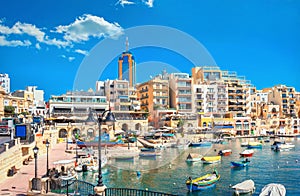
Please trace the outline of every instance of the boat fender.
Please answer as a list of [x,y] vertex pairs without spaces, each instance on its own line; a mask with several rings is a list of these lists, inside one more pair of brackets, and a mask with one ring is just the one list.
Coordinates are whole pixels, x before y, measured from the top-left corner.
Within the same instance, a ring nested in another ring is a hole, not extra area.
[[139,177],[141,176],[141,172],[139,171],[136,172],[138,178]]

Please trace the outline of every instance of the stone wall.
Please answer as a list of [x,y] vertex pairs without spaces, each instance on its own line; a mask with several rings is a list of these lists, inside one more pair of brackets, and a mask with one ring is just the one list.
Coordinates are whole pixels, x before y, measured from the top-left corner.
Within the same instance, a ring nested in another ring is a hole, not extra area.
[[0,159],[0,182],[4,181],[7,177],[8,171],[10,168],[14,166],[18,169],[20,169],[22,166],[23,159],[22,155],[22,151],[20,141],[19,139],[15,139],[15,146],[8,148],[8,144],[6,150],[6,151],[1,154]]

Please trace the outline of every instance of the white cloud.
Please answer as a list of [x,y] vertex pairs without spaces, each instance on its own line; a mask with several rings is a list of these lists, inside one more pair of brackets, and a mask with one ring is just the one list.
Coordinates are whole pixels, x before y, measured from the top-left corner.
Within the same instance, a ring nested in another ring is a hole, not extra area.
[[11,47],[22,46],[30,46],[31,44],[32,43],[28,40],[21,41],[19,40],[7,40],[5,36],[1,36],[0,34],[0,46],[7,46]]
[[76,59],[74,58],[76,57],[70,57],[72,56],[68,57],[65,55],[61,55],[62,58],[66,59],[70,62],[71,62]]
[[89,54],[88,51],[83,50],[79,49],[76,49],[75,52],[86,56]]
[[136,3],[134,2],[133,2],[126,0],[118,0],[115,5],[118,5],[119,4],[124,7],[124,5],[131,5]]
[[36,43],[35,46],[39,51],[41,48],[40,44],[38,43]]
[[[25,23],[17,22],[10,28],[10,27],[2,25],[2,21],[0,21],[0,34],[6,35],[27,35],[33,37],[37,40],[38,43],[44,43],[48,45],[54,45],[60,48],[61,47],[65,47],[69,45],[71,44],[66,41],[56,40],[56,38],[52,39],[49,39],[45,32],[38,28],[34,25]],[[36,48],[38,49],[41,47],[36,45]]]
[[105,37],[116,38],[123,34],[123,30],[121,26],[117,23],[111,23],[107,22],[104,18],[87,14],[84,15],[76,19],[75,22],[65,26],[59,25],[61,26],[56,27],[56,32],[64,34],[64,39],[70,42],[75,42],[80,43],[78,42],[88,41],[90,37],[98,38]]
[[144,2],[148,7],[152,8],[153,6],[154,0],[149,0]]

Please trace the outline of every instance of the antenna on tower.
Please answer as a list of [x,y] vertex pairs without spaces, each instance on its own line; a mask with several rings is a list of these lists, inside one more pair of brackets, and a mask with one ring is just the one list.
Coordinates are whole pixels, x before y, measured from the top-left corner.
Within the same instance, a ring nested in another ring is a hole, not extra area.
[[128,52],[129,46],[128,36],[127,38],[126,36],[126,43],[125,41],[126,47],[126,52]]

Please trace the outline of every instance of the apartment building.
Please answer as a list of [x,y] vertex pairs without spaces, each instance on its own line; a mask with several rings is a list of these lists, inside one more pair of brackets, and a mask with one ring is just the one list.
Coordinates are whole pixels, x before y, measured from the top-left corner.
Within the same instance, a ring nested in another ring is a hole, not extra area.
[[175,108],[178,112],[179,113],[192,113],[193,109],[192,104],[193,106],[192,95],[192,78],[189,77],[189,74],[185,73],[172,73],[169,75],[170,101],[170,106],[171,108]]
[[216,113],[225,115],[226,112],[228,112],[228,103],[227,90],[227,86],[223,83],[220,81],[216,82],[216,81],[209,84],[198,85],[200,84],[193,85],[193,96],[194,108],[193,112],[195,112],[201,115],[207,114],[211,114]]
[[85,120],[88,114],[89,110],[89,108],[91,108],[97,112],[100,113],[104,111],[109,109],[109,105],[108,105],[106,97],[102,95],[100,95],[94,92],[90,89],[89,91],[70,91],[65,94],[57,96],[56,95],[52,95],[49,100],[49,107],[50,117],[64,117],[69,118],[73,116],[74,117],[85,117]]
[[141,84],[137,85],[137,94],[141,104],[141,109],[145,111],[149,111],[150,114],[153,114],[153,111],[157,109],[164,109],[169,108],[169,81],[163,75],[160,75],[156,76],[150,80]]
[[8,74],[0,74],[0,85],[4,90],[6,94],[9,94],[10,92],[10,78]]
[[245,117],[247,109],[246,104],[251,98],[250,94],[252,94],[251,90],[253,87],[250,83],[250,81],[248,81],[242,76],[237,76],[237,72],[226,71],[222,71],[222,79],[227,86],[228,88],[228,110],[233,116],[238,117]]
[[6,95],[4,88],[3,90],[2,86],[0,86],[0,118],[1,120],[4,116],[4,99],[5,93]]
[[295,117],[297,116],[296,101],[296,92],[294,87],[288,87],[284,85],[279,85],[272,87],[268,97],[269,101],[280,106],[280,112],[281,110],[280,116],[283,117]]

